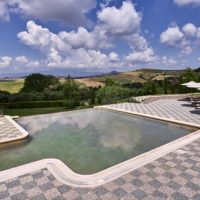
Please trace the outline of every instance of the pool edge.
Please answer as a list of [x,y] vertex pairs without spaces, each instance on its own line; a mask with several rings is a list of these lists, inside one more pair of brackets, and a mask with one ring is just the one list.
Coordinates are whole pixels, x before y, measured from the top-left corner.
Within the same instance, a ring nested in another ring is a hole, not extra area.
[[18,130],[23,134],[21,136],[17,136],[13,138],[6,139],[0,140],[0,144],[7,143],[15,141],[21,140],[29,136],[29,133],[24,129],[16,122],[14,121],[12,117],[8,115],[4,115],[3,117],[4,117]]

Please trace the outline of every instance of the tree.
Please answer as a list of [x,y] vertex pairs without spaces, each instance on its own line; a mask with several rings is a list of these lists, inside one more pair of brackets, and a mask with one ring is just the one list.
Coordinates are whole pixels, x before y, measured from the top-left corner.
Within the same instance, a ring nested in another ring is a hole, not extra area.
[[144,85],[144,91],[145,95],[149,94],[147,95],[152,94],[156,94],[157,93],[157,89],[155,81],[148,81],[150,82],[146,82]]
[[80,105],[80,96],[79,87],[75,82],[74,80],[69,78],[64,84],[63,89],[64,89],[64,93],[66,100],[65,106],[70,107],[68,108],[73,108]]
[[105,82],[105,86],[111,86],[116,85],[115,81],[114,80],[110,78],[106,78]]
[[73,79],[67,79],[65,83],[64,82],[63,87],[64,93],[66,98],[72,98],[75,92],[79,90],[79,86],[77,85]]
[[182,75],[183,77],[183,81],[185,82],[194,81],[198,81],[199,77],[198,78],[198,73],[194,71],[190,68],[187,68]]
[[95,103],[95,95],[96,97],[95,89],[94,88],[90,88],[90,98],[89,103],[90,105],[94,105]]
[[131,92],[130,93],[130,89],[116,85],[117,86],[109,86],[99,89],[97,93],[97,99],[98,103],[114,103],[125,98],[129,97]]
[[59,79],[51,75],[45,75],[37,73],[34,74],[31,74],[26,77],[25,79],[24,86],[21,91],[22,92],[43,92],[46,88],[50,88],[50,86],[53,86],[59,83]]
[[194,70],[196,72],[200,72],[200,67]]
[[163,81],[163,90],[164,94],[167,94],[168,92],[168,81],[166,77]]

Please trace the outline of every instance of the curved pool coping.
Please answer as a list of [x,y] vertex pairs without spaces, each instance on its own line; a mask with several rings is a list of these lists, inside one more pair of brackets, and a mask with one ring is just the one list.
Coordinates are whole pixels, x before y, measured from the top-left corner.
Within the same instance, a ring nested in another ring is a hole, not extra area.
[[66,165],[60,160],[56,159],[45,159],[30,163],[6,170],[0,172],[0,181],[2,182],[14,178],[42,169],[47,168],[56,178],[56,179],[62,183],[70,186],[87,188],[96,187],[104,184],[122,176],[155,160],[188,144],[200,138],[200,130],[199,130],[192,133],[171,142],[152,150],[133,158],[128,160],[109,168],[94,174],[88,175],[84,175],[78,174],[74,172]]
[[26,130],[22,128],[19,124],[14,121],[13,118],[7,115],[3,116],[5,118],[19,131],[21,131],[19,132],[23,134],[20,135],[12,138],[8,138],[6,139],[0,140],[0,144],[5,143],[11,142],[19,140],[26,138],[29,134]]

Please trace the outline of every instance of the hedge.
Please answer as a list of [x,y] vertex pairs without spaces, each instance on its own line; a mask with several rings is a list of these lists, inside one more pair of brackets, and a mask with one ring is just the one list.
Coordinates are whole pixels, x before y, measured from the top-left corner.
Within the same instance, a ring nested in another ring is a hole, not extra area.
[[0,109],[21,109],[36,108],[40,108],[57,107],[64,107],[64,101],[31,101],[29,102],[16,102],[4,103],[0,103]]

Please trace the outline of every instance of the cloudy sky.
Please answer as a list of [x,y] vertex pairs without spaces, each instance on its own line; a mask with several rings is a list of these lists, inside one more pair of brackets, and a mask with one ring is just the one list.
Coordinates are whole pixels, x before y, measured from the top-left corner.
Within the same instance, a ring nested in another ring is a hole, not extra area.
[[141,68],[145,67],[169,69],[178,69],[188,67],[198,67],[200,63],[200,0],[92,0],[0,0],[0,74],[6,73],[31,72],[40,71],[74,69],[82,71],[97,71],[126,70]]

